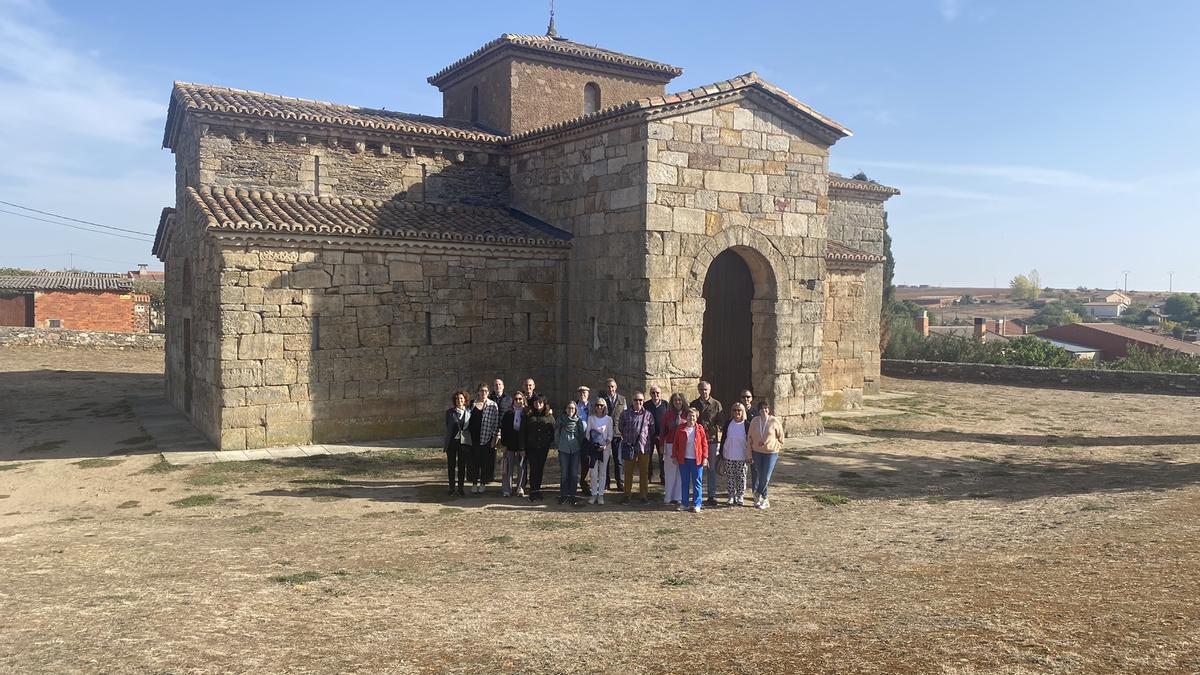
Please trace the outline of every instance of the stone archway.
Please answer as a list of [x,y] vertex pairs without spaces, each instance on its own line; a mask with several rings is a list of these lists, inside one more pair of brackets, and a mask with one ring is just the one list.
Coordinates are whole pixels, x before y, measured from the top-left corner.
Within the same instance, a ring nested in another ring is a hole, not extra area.
[[727,249],[714,259],[707,272],[702,291],[705,302],[702,335],[702,378],[712,384],[712,394],[726,406],[731,406],[742,389],[753,386],[752,362],[753,350],[752,339],[753,329],[752,304],[755,288],[750,269],[742,257],[732,249]]
[[[748,311],[733,320],[744,322],[746,330],[741,336],[741,344],[749,348],[749,363],[731,364],[730,371],[733,379],[714,394],[727,409],[742,388],[749,386],[758,398],[786,399],[791,393],[790,363],[781,362],[779,351],[780,317],[788,315],[790,306],[780,299],[779,289],[788,285],[788,269],[783,256],[765,236],[748,229],[725,230],[709,240],[698,255],[688,281],[687,295],[701,302],[706,326],[701,342],[701,378],[720,377],[706,372],[712,358],[719,358],[725,340],[718,338],[715,345],[708,342],[708,320],[722,321],[730,318],[727,308],[718,308],[710,315],[708,302],[722,300],[705,291],[710,282],[717,285],[726,277],[741,277],[733,290],[736,297],[729,300],[748,303]],[[727,326],[717,330],[735,330],[736,326]],[[749,371],[748,381],[743,373],[747,367]]]

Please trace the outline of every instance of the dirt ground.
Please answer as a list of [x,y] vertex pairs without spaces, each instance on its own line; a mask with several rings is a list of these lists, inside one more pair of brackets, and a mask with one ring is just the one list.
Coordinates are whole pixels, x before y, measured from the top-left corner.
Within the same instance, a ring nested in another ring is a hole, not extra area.
[[773,482],[771,510],[723,507],[692,515],[651,507],[533,505],[497,496],[445,499],[441,454],[432,449],[172,468],[161,462],[129,407],[127,398],[161,386],[159,354],[6,350],[0,356],[0,672],[720,672],[724,673],[817,672],[1073,673],[1200,672],[1200,398],[1080,392],[888,380],[885,389],[913,392],[913,398],[887,403],[905,415],[837,421],[837,427],[878,436],[880,442],[785,455]]

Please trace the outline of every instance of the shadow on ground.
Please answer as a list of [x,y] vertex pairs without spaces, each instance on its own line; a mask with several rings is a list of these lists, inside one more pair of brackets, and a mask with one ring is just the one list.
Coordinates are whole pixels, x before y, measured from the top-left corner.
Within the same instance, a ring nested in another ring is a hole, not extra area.
[[1154,435],[1098,436],[1039,434],[998,434],[944,430],[927,431],[872,427],[861,429],[845,429],[844,431],[886,439],[904,439],[945,442],[990,443],[1003,445],[1024,446],[1096,447],[1107,446],[1113,447],[1175,445],[1200,445],[1200,435]]
[[[956,500],[989,499],[1017,501],[1044,497],[1115,494],[1124,492],[1169,490],[1200,483],[1200,463],[1178,461],[1168,452],[1158,452],[1145,460],[1114,461],[1109,459],[1022,457],[1019,450],[999,455],[923,455],[894,452],[875,444],[856,448],[843,447],[815,452],[785,452],[771,482],[783,498],[807,497],[832,493],[858,500]],[[287,486],[255,493],[261,496],[294,497],[324,500],[364,499],[376,502],[418,502],[470,508],[500,505],[515,508],[533,508],[539,506],[519,497],[503,498],[499,486],[493,482],[482,497],[469,493],[463,497],[448,497],[446,483],[431,476],[438,452],[428,449],[420,460],[405,458],[390,460],[378,454],[321,457],[319,467],[333,476],[289,480]],[[661,509],[661,485],[651,484],[650,505],[642,505],[636,496],[628,509]],[[539,505],[557,509],[557,479],[543,487],[545,500]],[[289,466],[315,468],[314,458],[291,460]],[[620,493],[606,492],[607,506],[619,505]],[[725,497],[725,478],[719,478],[718,499]],[[555,461],[547,465],[547,476],[558,476]],[[416,471],[426,475],[425,480],[412,477]]]
[[1021,458],[1019,450],[1000,456],[965,455],[949,456],[914,455],[888,452],[868,446],[861,449],[843,449],[833,453],[809,455],[807,461],[785,461],[772,482],[839,493],[855,499],[988,499],[1023,500],[1051,496],[1098,495],[1136,491],[1173,489],[1200,483],[1200,463],[1173,461],[1167,454],[1144,461],[1089,460],[1075,457],[1059,460],[1043,458]]
[[71,458],[89,458],[110,455],[145,454],[159,451],[152,439],[140,425],[132,403],[136,397],[161,396],[164,380],[161,374],[54,370],[0,372],[0,462]]

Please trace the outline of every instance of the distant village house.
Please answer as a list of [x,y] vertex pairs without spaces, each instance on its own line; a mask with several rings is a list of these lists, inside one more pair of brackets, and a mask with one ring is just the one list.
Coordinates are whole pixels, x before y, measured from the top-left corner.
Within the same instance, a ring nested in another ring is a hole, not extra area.
[[150,296],[134,293],[132,280],[126,275],[112,274],[55,272],[26,276],[0,276],[0,326],[52,328],[93,331],[136,333],[149,332]]

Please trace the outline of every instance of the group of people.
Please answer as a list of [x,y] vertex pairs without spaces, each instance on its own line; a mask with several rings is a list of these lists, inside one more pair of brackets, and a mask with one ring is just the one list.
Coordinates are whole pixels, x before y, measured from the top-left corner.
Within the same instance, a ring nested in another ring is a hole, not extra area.
[[704,505],[717,505],[718,473],[726,477],[727,505],[743,506],[749,473],[755,508],[769,509],[769,483],[784,440],[782,426],[767,400],[754,404],[753,393],[746,389],[726,413],[721,403],[711,396],[711,384],[701,380],[697,397],[689,404],[680,392],[664,401],[660,387],[634,392],[631,401],[619,392],[616,380],[608,378],[605,392],[592,397],[590,388],[582,385],[557,417],[532,378],[526,378],[518,392],[507,395],[503,381],[497,378],[491,387],[480,382],[473,399],[465,390],[454,391],[451,408],[447,409],[445,443],[450,495],[465,496],[467,484],[475,495],[483,493],[487,485],[497,480],[498,449],[503,497],[526,496],[533,502],[543,501],[544,470],[551,448],[557,451],[560,470],[558,504],[580,505],[580,495],[586,496],[586,503],[604,505],[604,496],[614,483],[623,503],[631,502],[635,471],[638,475],[638,493],[642,504],[649,504],[649,486],[656,468],[664,491],[663,504],[675,504],[680,511],[699,512]]

